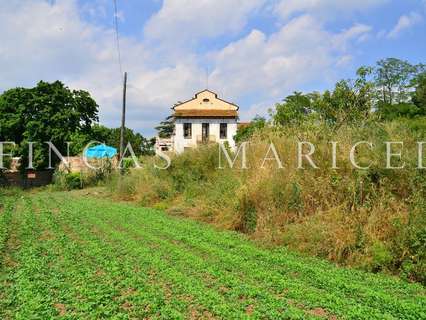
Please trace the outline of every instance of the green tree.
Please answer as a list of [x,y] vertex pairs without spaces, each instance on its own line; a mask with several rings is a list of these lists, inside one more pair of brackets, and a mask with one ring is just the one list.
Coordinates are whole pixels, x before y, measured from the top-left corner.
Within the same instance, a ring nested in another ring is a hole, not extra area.
[[375,74],[375,81],[379,94],[378,96],[379,100],[385,103],[390,104],[406,102],[409,96],[409,90],[411,81],[422,67],[422,65],[413,65],[406,61],[394,58],[386,58],[378,61],[374,70]]
[[[70,140],[73,134],[79,133],[89,133],[93,122],[98,120],[98,106],[87,91],[79,90],[71,90],[59,81],[49,83],[41,81],[33,88],[17,88],[6,91],[0,97],[0,141],[14,141],[17,145],[17,154],[21,155],[23,159],[21,168],[25,167],[28,162],[28,142],[35,142],[34,163],[34,168],[43,168],[47,166],[49,156],[46,141],[52,142],[62,154],[66,154],[67,150],[66,142]],[[53,162],[58,162],[57,158],[53,156]]]
[[312,108],[319,118],[328,123],[338,127],[345,123],[355,123],[367,119],[370,115],[373,108],[373,98],[374,94],[373,85],[367,78],[370,71],[365,68],[360,68],[357,72],[357,78],[353,80],[342,80],[337,82],[333,91],[328,90],[321,94],[317,93],[311,94],[311,104]]
[[173,135],[174,129],[174,119],[173,115],[169,115],[164,121],[160,122],[160,125],[155,128],[158,132],[158,136],[161,138],[169,138]]
[[283,103],[277,103],[275,106],[275,113],[272,115],[274,124],[277,125],[284,125],[301,122],[311,111],[311,97],[308,95],[304,95],[300,92],[294,92],[294,94],[286,97],[283,101]]

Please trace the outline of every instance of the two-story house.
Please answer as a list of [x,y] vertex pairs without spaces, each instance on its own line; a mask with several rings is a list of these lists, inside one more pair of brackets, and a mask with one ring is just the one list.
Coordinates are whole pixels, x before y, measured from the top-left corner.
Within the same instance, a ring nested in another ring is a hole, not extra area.
[[218,98],[217,94],[208,90],[204,90],[196,93],[194,98],[184,102],[176,104],[173,108],[175,121],[175,130],[172,139],[174,152],[179,153],[183,152],[186,148],[194,148],[202,144],[213,142],[227,142],[233,150],[235,147],[234,137],[237,131],[238,111],[239,107],[234,104]]

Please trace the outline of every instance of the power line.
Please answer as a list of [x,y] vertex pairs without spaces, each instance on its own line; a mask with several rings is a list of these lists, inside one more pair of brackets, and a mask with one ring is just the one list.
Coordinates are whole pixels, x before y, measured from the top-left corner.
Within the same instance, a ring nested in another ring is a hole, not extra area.
[[118,60],[120,71],[121,78],[123,75],[123,71],[121,57],[120,41],[119,37],[118,22],[118,18],[117,1],[115,0],[113,0],[114,6],[114,22],[116,38],[116,44],[118,56]]
[[126,103],[127,81],[127,72],[124,72],[124,78],[123,75],[123,71],[121,57],[120,43],[118,25],[118,18],[117,1],[113,0],[114,8],[114,22],[116,38],[117,51],[118,55],[118,59],[120,71],[120,76],[123,80],[123,94],[122,115],[120,133],[120,156],[119,154],[120,164],[124,154],[124,134],[125,130],[126,108]]

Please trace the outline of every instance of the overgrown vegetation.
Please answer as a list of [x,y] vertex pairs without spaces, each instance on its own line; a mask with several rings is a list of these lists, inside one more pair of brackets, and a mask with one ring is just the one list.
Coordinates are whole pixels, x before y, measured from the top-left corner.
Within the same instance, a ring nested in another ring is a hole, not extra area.
[[[282,244],[307,254],[323,257],[340,264],[353,266],[376,272],[396,273],[407,279],[426,283],[426,171],[418,168],[418,142],[426,140],[425,85],[424,65],[413,65],[397,59],[387,59],[378,62],[375,67],[363,67],[358,70],[356,79],[339,81],[333,90],[320,93],[295,93],[271,109],[271,121],[258,117],[250,124],[241,128],[235,137],[238,142],[249,141],[249,170],[229,169],[219,170],[219,150],[217,145],[190,151],[174,158],[171,167],[163,172],[148,165],[110,185],[112,193],[121,198],[136,201],[142,205],[168,209],[171,214],[188,216],[208,222],[223,228],[242,231],[267,243]],[[299,141],[310,141],[316,148],[313,158],[319,168],[298,169],[296,148]],[[405,169],[386,169],[386,141],[400,141],[404,142],[403,159],[392,164],[398,166],[405,162]],[[275,145],[284,165],[284,169],[277,169],[277,163],[271,160],[265,168],[259,168],[271,142]],[[357,169],[349,161],[349,153],[353,145],[361,140],[373,143],[373,151],[366,145],[357,148],[356,157],[360,167],[370,166],[368,170]],[[332,155],[331,140],[338,143],[337,169],[332,169]]]
[[[410,279],[426,282],[425,202],[426,194],[426,172],[417,169],[417,141],[424,141],[424,132],[416,134],[401,122],[378,124],[373,122],[361,128],[342,126],[336,131],[328,126],[315,123],[275,129],[265,129],[255,134],[250,141],[247,153],[249,170],[218,169],[219,153],[217,145],[186,152],[174,158],[171,167],[165,171],[153,169],[150,165],[127,176],[120,178],[118,182],[111,184],[113,194],[124,199],[137,201],[142,205],[168,209],[169,213],[186,215],[229,229],[242,231],[269,243],[284,244],[299,251],[329,259],[333,261],[374,271],[397,272]],[[407,169],[401,170],[383,169],[386,165],[386,153],[384,141],[404,141],[404,157]],[[313,159],[320,169],[314,169],[305,164],[306,170],[298,170],[296,148],[299,140],[309,141],[317,147]],[[363,140],[372,142],[375,148],[371,151],[368,147],[358,147],[357,160],[360,166],[365,166],[372,162],[369,170],[356,170],[349,161],[349,151],[354,143]],[[273,142],[283,162],[284,169],[277,169],[276,161],[270,161],[263,169],[259,168],[266,154],[269,142]],[[329,141],[338,142],[337,169],[331,169],[331,149]]]
[[[119,174],[113,164],[112,159],[105,159],[99,160],[93,159],[89,161],[95,161],[92,163],[97,169],[86,168],[78,172],[68,172],[65,168],[61,170],[56,170],[53,177],[53,182],[52,189],[64,191],[67,190],[82,189],[88,187],[103,185],[112,179],[113,175]],[[131,164],[126,157],[123,161],[123,172],[127,172]]]
[[[9,236],[0,258],[5,262],[0,271],[0,318],[5,319],[54,319],[58,318],[75,319],[87,318],[94,319],[112,318],[117,319],[369,319],[424,319],[426,306],[425,289],[417,284],[408,284],[398,279],[337,267],[320,259],[304,258],[285,249],[273,250],[261,248],[236,233],[215,230],[207,225],[168,216],[160,211],[65,193],[26,194],[17,201],[11,201],[6,213],[10,222],[1,226]],[[197,177],[204,174],[199,167]]]

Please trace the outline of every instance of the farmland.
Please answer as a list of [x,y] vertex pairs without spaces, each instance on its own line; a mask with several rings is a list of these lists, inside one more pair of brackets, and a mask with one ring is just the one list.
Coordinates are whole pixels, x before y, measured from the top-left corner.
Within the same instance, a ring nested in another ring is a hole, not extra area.
[[392,277],[372,274],[347,268],[339,268],[328,262],[319,259],[302,257],[283,248],[275,249],[264,248],[233,232],[219,231],[207,225],[186,219],[169,216],[158,210],[141,208],[128,204],[67,193],[54,193],[41,192],[32,194],[27,193],[0,198],[3,204],[0,210],[0,318],[5,319],[93,319],[97,318],[132,319],[221,319],[310,319],[426,319],[426,289],[418,284],[410,284]]

